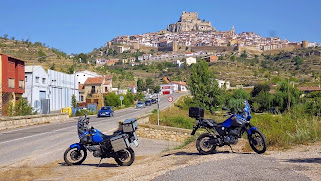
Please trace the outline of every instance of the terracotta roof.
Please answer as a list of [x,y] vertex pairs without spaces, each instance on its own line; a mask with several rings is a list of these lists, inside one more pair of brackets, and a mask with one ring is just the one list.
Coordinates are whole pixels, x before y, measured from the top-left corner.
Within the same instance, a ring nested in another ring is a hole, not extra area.
[[86,85],[95,84],[102,84],[104,77],[91,77],[87,78],[87,79],[84,84]]
[[79,90],[85,89],[84,88],[84,84],[79,84]]
[[299,87],[297,88],[301,91],[321,91],[321,88],[319,87]]
[[103,84],[106,85],[110,85],[110,83],[111,82],[107,81]]
[[175,84],[182,85],[186,86],[187,85],[186,82],[178,81],[172,81],[171,84]]
[[129,85],[129,89],[130,88],[138,87],[136,85]]

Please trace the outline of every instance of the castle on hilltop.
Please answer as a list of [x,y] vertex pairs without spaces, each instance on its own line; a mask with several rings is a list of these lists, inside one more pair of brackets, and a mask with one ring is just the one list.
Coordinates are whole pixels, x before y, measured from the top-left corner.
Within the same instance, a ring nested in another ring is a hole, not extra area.
[[187,12],[183,11],[178,22],[173,24],[168,25],[167,30],[168,31],[173,32],[177,32],[196,31],[216,31],[216,30],[213,26],[212,28],[211,22],[203,20],[200,20],[198,17],[198,13],[196,12]]

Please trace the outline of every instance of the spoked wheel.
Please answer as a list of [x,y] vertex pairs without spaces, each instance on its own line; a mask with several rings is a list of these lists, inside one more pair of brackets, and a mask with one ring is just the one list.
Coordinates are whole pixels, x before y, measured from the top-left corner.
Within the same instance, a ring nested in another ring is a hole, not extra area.
[[121,166],[129,166],[133,163],[135,158],[135,154],[132,148],[129,147],[129,148],[119,151],[115,154],[118,156],[114,158],[117,163]]
[[266,140],[264,136],[260,131],[256,130],[254,132],[253,130],[251,136],[248,136],[249,142],[249,143],[251,147],[256,153],[261,154],[265,152],[267,148],[267,145]]
[[86,159],[87,155],[87,151],[85,149],[81,149],[79,150],[76,148],[69,148],[65,151],[64,156],[64,161],[65,161],[67,165],[71,166],[72,165],[78,165],[80,164]]
[[198,150],[200,154],[205,155],[213,153],[215,153],[216,145],[210,144],[209,140],[214,139],[213,136],[208,133],[203,133],[205,134],[200,135],[198,139],[197,140],[196,144],[197,150]]

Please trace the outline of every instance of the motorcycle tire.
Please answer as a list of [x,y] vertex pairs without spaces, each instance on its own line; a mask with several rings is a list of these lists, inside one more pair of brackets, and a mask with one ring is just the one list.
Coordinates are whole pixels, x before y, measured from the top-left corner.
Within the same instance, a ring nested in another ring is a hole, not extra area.
[[252,136],[248,136],[249,142],[250,145],[253,150],[254,151],[259,154],[261,154],[265,152],[267,148],[267,145],[266,140],[263,134],[264,133],[262,133],[258,130],[254,130],[251,135]]
[[196,142],[196,147],[200,154],[205,155],[206,155],[210,154],[215,153],[216,149],[216,145],[210,144],[209,145],[209,140],[214,138],[211,134],[207,133],[202,133],[204,134],[201,134],[198,138]]
[[[64,160],[66,164],[70,166],[73,165],[79,165],[85,160],[87,156],[87,152],[86,149],[83,148],[79,150],[76,148],[69,148],[65,151],[64,156]],[[70,158],[68,157],[69,155],[70,157]],[[84,153],[81,153],[82,152]]]
[[129,166],[134,162],[135,158],[135,154],[132,148],[128,147],[130,148],[127,148],[123,150],[116,152],[116,155],[118,155],[114,158],[115,160],[118,164],[118,165],[123,166]]

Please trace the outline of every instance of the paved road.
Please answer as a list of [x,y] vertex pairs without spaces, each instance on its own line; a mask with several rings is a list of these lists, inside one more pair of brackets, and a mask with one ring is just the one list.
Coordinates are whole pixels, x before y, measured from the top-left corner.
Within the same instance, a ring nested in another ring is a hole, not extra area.
[[[235,153],[239,155],[233,158],[213,161],[212,161],[190,166],[172,171],[167,172],[163,175],[159,176],[154,179],[156,181],[166,181],[173,180],[177,181],[198,180],[228,180],[232,181],[237,180],[297,180],[301,181],[310,180],[309,178],[302,174],[296,172],[306,168],[303,166],[292,166],[280,164],[276,159],[263,155],[253,154],[249,154]],[[233,154],[231,153],[221,153],[212,156],[220,156],[224,157],[224,154]]]
[[[74,120],[61,123],[41,125],[0,132],[0,166],[10,165],[19,162],[28,161],[38,165],[47,163],[53,160],[61,158],[64,151],[71,143],[79,142],[76,127],[77,117]],[[130,108],[116,111],[115,116],[110,118],[99,118],[92,116],[90,120],[90,124],[104,133],[108,133],[117,128],[118,122],[129,118],[141,116],[152,111],[152,110],[157,108],[157,104],[141,109]],[[160,101],[160,108],[163,109],[169,106],[167,99],[168,96],[161,96]],[[183,94],[175,94],[170,95],[176,99]]]

